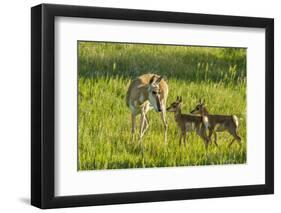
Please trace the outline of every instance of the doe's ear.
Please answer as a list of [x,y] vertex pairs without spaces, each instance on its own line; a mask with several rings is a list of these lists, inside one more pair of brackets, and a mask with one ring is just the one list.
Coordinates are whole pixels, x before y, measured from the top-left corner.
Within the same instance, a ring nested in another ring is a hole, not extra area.
[[159,84],[163,78],[161,75],[156,81],[156,82],[154,83]]
[[156,78],[156,77],[157,76],[153,75],[150,80],[149,83],[151,84],[155,82]]
[[168,82],[168,80],[167,76],[163,75],[165,76],[162,76],[162,79],[166,82]]

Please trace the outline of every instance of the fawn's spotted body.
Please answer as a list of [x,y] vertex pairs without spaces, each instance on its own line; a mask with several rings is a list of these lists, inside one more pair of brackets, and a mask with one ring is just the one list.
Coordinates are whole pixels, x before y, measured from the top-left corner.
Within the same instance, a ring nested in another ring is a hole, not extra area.
[[192,115],[182,114],[181,111],[182,98],[177,96],[177,100],[170,105],[167,109],[168,112],[174,112],[174,117],[178,127],[181,131],[180,139],[179,143],[181,144],[183,138],[185,144],[186,142],[186,137],[189,132],[193,132],[195,131],[203,140],[205,144],[206,150],[207,148],[209,143],[209,139],[207,136],[206,130],[208,129],[208,119],[206,116],[196,115]]
[[218,146],[217,141],[217,132],[222,132],[226,131],[230,133],[234,138],[229,145],[229,148],[236,140],[239,144],[241,148],[241,138],[238,134],[238,131],[239,121],[236,115],[217,115],[209,114],[209,113],[205,105],[204,100],[203,102],[200,100],[198,105],[196,106],[194,110],[191,111],[192,114],[199,114],[202,116],[206,116],[208,117],[209,125],[209,136],[208,136],[211,142],[211,137],[213,133],[215,138],[214,142],[216,146]]

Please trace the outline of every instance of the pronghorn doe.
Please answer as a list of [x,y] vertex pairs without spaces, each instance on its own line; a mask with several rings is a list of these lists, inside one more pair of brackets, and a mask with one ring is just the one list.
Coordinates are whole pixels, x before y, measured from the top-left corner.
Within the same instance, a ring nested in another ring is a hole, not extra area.
[[191,111],[192,114],[199,114],[202,116],[206,116],[208,117],[209,125],[209,136],[208,136],[211,142],[212,133],[213,134],[214,132],[214,136],[215,140],[214,141],[216,146],[218,147],[217,140],[217,132],[222,132],[226,131],[230,133],[234,138],[231,142],[228,147],[232,145],[235,140],[239,143],[240,149],[242,145],[241,142],[241,138],[238,134],[238,129],[239,123],[238,119],[236,115],[217,115],[209,114],[209,113],[206,107],[205,102],[200,99],[198,104],[197,105],[194,110]]
[[128,89],[126,97],[126,103],[128,107],[129,107],[131,111],[132,125],[131,134],[132,132],[132,140],[134,139],[134,135],[136,123],[136,116],[140,113],[140,133],[139,142],[140,142],[149,125],[148,120],[146,115],[149,110],[154,108],[156,112],[161,112],[161,117],[164,124],[164,143],[166,143],[167,137],[167,122],[165,117],[166,109],[166,102],[168,94],[168,86],[165,80],[161,76],[154,74],[145,74],[138,77],[132,81]]
[[178,127],[180,128],[181,132],[181,134],[179,143],[181,146],[182,140],[183,138],[184,140],[184,144],[186,144],[186,137],[188,132],[192,132],[195,131],[203,140],[205,144],[205,147],[207,150],[209,142],[209,138],[207,137],[208,123],[208,119],[206,116],[181,114],[182,97],[178,96],[175,102],[172,103],[167,109],[168,112],[174,112],[174,117]]

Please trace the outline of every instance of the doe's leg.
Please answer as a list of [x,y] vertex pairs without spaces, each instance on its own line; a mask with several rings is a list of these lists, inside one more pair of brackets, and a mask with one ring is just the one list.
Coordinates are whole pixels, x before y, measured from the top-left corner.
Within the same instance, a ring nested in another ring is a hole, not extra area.
[[164,108],[162,112],[161,110],[161,116],[164,126],[164,142],[166,145],[167,141],[167,133],[168,125],[166,119],[166,112]]
[[133,112],[131,115],[132,124],[131,135],[131,141],[135,140],[134,139],[134,137],[136,122],[136,116]]
[[142,112],[141,114],[140,121],[140,131],[139,142],[141,142],[143,136],[144,130],[143,132],[145,121],[145,116]]
[[149,124],[147,116],[147,112],[148,112],[150,107],[148,103],[147,105],[144,106],[143,111],[144,124],[143,131],[143,136],[144,134],[148,129],[149,125]]
[[187,133],[187,131],[184,131],[183,135],[184,141],[184,145],[186,145]]
[[149,125],[147,117],[147,115],[144,115],[144,125],[143,129],[144,127],[143,132],[143,136],[144,134],[148,129]]

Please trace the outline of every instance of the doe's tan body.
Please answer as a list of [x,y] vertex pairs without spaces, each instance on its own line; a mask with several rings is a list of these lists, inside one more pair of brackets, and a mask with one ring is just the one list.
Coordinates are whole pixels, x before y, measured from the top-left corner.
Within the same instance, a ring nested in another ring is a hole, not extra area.
[[133,140],[134,136],[136,123],[136,116],[140,114],[140,142],[149,125],[147,115],[148,111],[154,108],[156,112],[160,112],[161,116],[164,126],[164,141],[166,144],[167,136],[167,123],[165,113],[166,115],[166,103],[168,95],[168,85],[166,81],[159,75],[153,74],[148,73],[140,76],[133,80],[130,84],[127,92],[126,99],[126,105],[130,108],[131,112],[132,120],[132,129],[131,131]]

